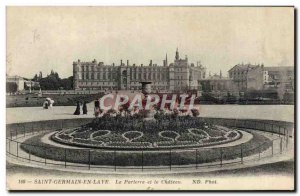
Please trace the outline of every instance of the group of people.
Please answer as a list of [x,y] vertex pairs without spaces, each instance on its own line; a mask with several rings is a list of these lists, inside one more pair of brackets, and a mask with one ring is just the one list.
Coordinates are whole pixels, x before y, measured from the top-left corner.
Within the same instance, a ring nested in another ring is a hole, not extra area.
[[45,109],[52,108],[54,103],[54,102],[55,101],[50,98],[46,98],[46,99],[43,104],[43,109]]
[[87,114],[88,111],[87,110],[86,100],[85,102],[84,100],[82,105],[80,101],[77,101],[77,104],[76,109],[74,113],[74,115],[80,115],[81,111],[81,104],[82,106],[82,114]]

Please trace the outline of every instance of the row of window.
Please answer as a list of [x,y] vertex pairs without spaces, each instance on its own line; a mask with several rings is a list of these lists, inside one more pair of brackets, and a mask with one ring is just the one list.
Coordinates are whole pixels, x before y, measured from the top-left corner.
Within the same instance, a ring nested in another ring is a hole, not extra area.
[[[117,71],[118,68],[116,67],[117,68],[107,67],[96,67],[93,65],[91,66],[81,66],[81,70],[82,72],[93,71]],[[139,71],[139,72],[146,71],[167,71],[167,68],[161,67],[157,68],[159,67],[134,67],[130,68],[131,70],[132,71],[136,71],[134,72]],[[179,71],[182,71],[182,67],[181,70]]]
[[158,74],[152,73],[143,73],[143,75],[140,73],[136,74],[138,73],[134,73],[132,74],[131,74],[130,78],[134,80],[169,80],[169,75],[164,73],[156,73]]
[[92,86],[96,86],[101,85],[101,86],[105,85],[114,86],[118,84],[114,82],[78,82],[78,86],[79,85],[89,86],[87,85]]
[[[81,73],[79,79],[84,80],[117,80],[118,78],[117,74],[115,72],[99,73],[101,72],[95,73],[91,73],[85,72],[87,73]],[[135,74],[131,74],[130,79],[133,80],[169,80],[169,75],[168,75],[164,73],[156,73],[158,74],[152,73],[144,73],[143,75],[140,73],[133,73]],[[122,77],[127,78],[127,76],[126,74]]]
[[[117,79],[117,75],[113,72],[108,72],[108,74],[104,73],[101,74],[100,72],[96,73],[91,73],[85,72],[87,73],[81,73],[81,78],[78,79],[86,80],[84,79],[89,80],[89,79],[93,80],[98,79],[108,80]],[[102,79],[101,77],[102,74]]]

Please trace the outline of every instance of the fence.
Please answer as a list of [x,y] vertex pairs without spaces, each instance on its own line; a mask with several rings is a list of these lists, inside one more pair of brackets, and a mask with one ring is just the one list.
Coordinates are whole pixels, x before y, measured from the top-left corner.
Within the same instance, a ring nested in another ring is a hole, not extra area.
[[[56,130],[76,127],[88,123],[92,119],[74,119],[64,120],[44,121],[13,124],[7,125],[6,149],[8,156],[26,161],[44,165],[58,165],[62,167],[78,167],[88,169],[106,169],[114,171],[125,170],[157,170],[161,169],[173,170],[185,168],[222,167],[229,164],[242,164],[246,162],[258,160],[271,157],[275,155],[285,153],[288,148],[292,145],[289,138],[293,138],[293,123],[276,121],[260,120],[227,119],[213,118],[205,118],[205,120],[211,123],[242,129],[253,134],[253,139],[241,145],[210,148],[165,149],[161,150],[146,150],[128,151],[114,150],[65,148],[53,146],[51,144],[35,145],[24,141],[25,138],[32,135],[31,139],[41,139],[33,137],[38,133],[51,133]],[[266,140],[261,134],[267,134],[272,140]],[[251,129],[260,130],[260,135],[255,132]]]

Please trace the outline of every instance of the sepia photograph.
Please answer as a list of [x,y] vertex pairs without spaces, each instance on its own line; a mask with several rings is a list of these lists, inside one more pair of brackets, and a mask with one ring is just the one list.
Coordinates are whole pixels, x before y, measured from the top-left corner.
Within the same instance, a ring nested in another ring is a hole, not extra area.
[[291,6],[230,6],[21,6],[6,6],[6,147],[6,190],[11,191],[58,191],[62,190],[75,191],[79,190],[90,191],[295,191],[295,155],[296,147],[295,128],[296,80],[295,63],[295,7]]

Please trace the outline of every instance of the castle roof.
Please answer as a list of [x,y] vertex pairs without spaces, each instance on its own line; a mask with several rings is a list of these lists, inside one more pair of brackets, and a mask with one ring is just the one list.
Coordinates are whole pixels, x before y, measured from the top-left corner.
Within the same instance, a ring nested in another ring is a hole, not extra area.
[[233,70],[239,69],[237,70],[245,71],[250,70],[261,66],[257,65],[253,65],[249,63],[247,64],[238,64],[234,66],[234,67],[229,70],[229,72]]

